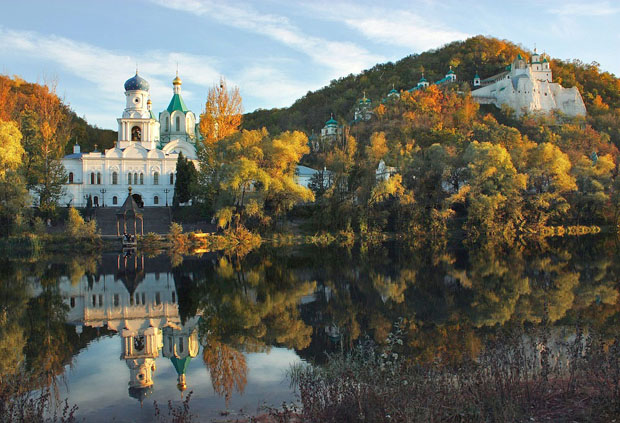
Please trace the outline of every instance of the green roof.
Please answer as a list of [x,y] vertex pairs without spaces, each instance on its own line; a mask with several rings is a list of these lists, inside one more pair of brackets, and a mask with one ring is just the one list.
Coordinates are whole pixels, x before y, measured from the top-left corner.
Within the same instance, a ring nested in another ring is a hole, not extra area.
[[520,53],[519,53],[517,57],[518,60],[523,60],[523,58]]
[[424,76],[422,76],[419,82],[427,82],[427,81]]
[[150,118],[153,119],[157,120],[157,119],[153,111],[151,109],[150,114]]
[[547,63],[548,62],[547,58],[544,58],[543,61],[543,63]]
[[392,94],[398,94],[398,91],[393,88],[394,89],[391,89],[389,93]]
[[182,359],[173,356],[170,359],[178,375],[185,374],[190,361],[192,357],[188,356]]
[[331,119],[327,121],[326,124],[326,125],[330,126],[328,125],[337,125],[338,123],[337,121],[332,118],[329,118]]
[[180,111],[186,114],[189,110],[185,104],[181,96],[180,95],[175,93],[172,98],[167,110],[170,114],[174,111]]
[[476,79],[480,79],[480,78],[477,72],[476,73],[474,78]]
[[451,68],[448,73],[449,74],[454,74],[454,72]]

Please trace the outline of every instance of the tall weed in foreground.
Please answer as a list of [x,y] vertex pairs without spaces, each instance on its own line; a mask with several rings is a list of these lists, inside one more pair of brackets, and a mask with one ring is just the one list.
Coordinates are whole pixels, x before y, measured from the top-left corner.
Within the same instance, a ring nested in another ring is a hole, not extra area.
[[53,394],[54,388],[50,386],[40,389],[30,390],[31,381],[30,376],[22,372],[18,372],[13,375],[5,375],[0,378],[0,422],[31,423],[73,423],[77,421],[75,415],[78,409],[76,405],[70,406],[66,399],[62,402],[57,401],[57,395]]
[[302,365],[293,368],[289,374],[293,385],[299,389],[303,420],[309,422],[489,422],[550,421],[610,422],[620,414],[620,345],[618,339],[605,339],[598,335],[583,333],[580,328],[568,336],[544,327],[528,332],[518,331],[488,342],[483,352],[475,359],[456,365],[445,364],[439,359],[429,364],[417,365],[403,356],[403,334],[398,323],[384,346],[379,346],[370,341],[361,342],[351,352],[331,355],[325,366]]

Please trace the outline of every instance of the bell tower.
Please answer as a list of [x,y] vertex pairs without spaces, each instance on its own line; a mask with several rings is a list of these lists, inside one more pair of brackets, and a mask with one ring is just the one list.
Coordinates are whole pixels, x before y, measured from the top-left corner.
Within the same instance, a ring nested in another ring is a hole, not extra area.
[[136,143],[149,150],[155,148],[159,137],[159,124],[152,114],[150,101],[149,84],[144,78],[140,77],[137,70],[135,76],[127,80],[124,85],[126,100],[126,107],[123,113],[122,118],[118,119],[119,128],[118,131],[118,147],[124,149],[135,143]]

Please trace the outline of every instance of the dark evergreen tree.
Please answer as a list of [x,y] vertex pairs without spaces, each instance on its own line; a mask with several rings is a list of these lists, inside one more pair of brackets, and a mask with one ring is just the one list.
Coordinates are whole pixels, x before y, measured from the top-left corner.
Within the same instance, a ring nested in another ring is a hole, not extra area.
[[186,203],[192,199],[197,176],[197,172],[194,164],[181,153],[179,153],[176,170],[175,190],[173,200],[173,206],[175,203],[175,198],[177,203]]

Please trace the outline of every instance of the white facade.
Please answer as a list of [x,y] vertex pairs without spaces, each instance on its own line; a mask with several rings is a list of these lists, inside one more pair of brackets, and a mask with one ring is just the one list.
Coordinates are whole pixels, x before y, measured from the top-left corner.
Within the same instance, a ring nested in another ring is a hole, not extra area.
[[557,110],[569,116],[586,116],[586,108],[579,91],[576,87],[565,88],[558,84],[552,82],[552,72],[547,59],[540,60],[540,55],[533,53],[530,64],[519,55],[511,65],[508,71],[482,81],[477,82],[481,87],[471,92],[472,97],[482,104],[493,104],[498,107],[506,105],[513,109],[518,117],[526,113],[547,113]]
[[[81,207],[86,206],[88,196],[92,196],[93,206],[120,206],[125,199],[130,185],[137,202],[146,206],[165,206],[172,203],[177,160],[180,152],[189,159],[196,160],[196,116],[186,108],[181,96],[181,81],[178,77],[173,81],[174,91],[170,107],[160,114],[160,120],[156,119],[151,107],[148,82],[137,74],[125,82],[126,107],[118,121],[118,139],[115,146],[102,152],[80,153],[80,147],[76,145],[73,153],[64,157],[62,162],[69,177],[60,204]],[[170,120],[171,116],[175,125],[171,131]],[[177,116],[179,123],[177,131]]]

